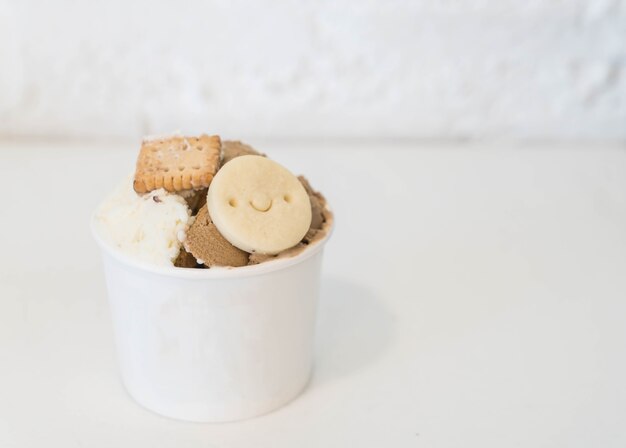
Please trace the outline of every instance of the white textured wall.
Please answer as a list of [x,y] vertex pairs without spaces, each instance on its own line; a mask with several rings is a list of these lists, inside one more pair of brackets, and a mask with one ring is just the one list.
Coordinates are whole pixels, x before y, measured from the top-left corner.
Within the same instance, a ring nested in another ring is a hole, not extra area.
[[0,0],[0,135],[129,137],[178,130],[190,132],[208,130],[228,135],[456,138],[468,137],[626,140],[626,0],[417,0],[413,1],[357,0],[329,1],[140,1]]

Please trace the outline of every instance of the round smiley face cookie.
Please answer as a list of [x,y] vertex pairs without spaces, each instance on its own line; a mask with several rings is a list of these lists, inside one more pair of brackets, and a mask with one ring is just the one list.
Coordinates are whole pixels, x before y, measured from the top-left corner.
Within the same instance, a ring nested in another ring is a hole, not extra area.
[[220,233],[233,245],[245,251],[266,254],[276,254],[297,244],[306,234],[310,226],[312,217],[309,197],[299,180],[283,166],[262,156],[248,155],[238,157],[228,162],[217,172],[210,185],[207,196],[207,205],[210,216]]

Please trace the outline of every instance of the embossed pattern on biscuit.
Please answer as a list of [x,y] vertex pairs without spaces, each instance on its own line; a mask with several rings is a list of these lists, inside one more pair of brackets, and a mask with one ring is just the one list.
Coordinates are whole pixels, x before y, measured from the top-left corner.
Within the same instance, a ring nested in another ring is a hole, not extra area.
[[176,136],[167,138],[151,140],[144,140],[138,157],[133,185],[136,192],[142,194],[160,188],[173,192],[179,192],[185,190],[198,190],[208,187],[219,166],[221,150],[221,141],[219,136],[202,135],[198,137],[190,137]]

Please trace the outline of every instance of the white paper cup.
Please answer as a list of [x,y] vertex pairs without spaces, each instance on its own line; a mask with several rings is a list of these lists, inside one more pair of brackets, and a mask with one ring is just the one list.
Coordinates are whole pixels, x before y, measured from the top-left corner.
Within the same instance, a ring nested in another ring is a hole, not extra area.
[[92,232],[102,251],[105,274],[122,380],[129,394],[145,408],[168,417],[199,422],[218,422],[245,419],[275,410],[295,398],[305,388],[312,370],[315,318],[319,291],[320,271],[324,246],[330,234],[297,256],[239,268],[193,269],[151,266],[131,259],[106,242],[99,231],[97,222],[92,218]]

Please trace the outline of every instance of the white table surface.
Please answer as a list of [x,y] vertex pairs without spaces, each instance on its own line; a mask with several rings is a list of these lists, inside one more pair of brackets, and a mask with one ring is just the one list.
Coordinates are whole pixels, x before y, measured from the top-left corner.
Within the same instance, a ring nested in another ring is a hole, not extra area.
[[626,447],[626,149],[603,147],[444,147],[383,144],[343,145],[322,142],[308,145],[268,144],[259,147],[297,173],[306,172],[314,186],[325,192],[337,214],[337,228],[325,254],[314,379],[302,396],[283,409],[259,418],[231,424],[195,424],[170,420],[145,411],[127,397],[117,374],[112,334],[99,255],[88,230],[88,216],[99,200],[132,168],[137,144],[20,144],[5,142],[0,145],[0,181],[2,187],[0,285],[0,447],[468,447]]

